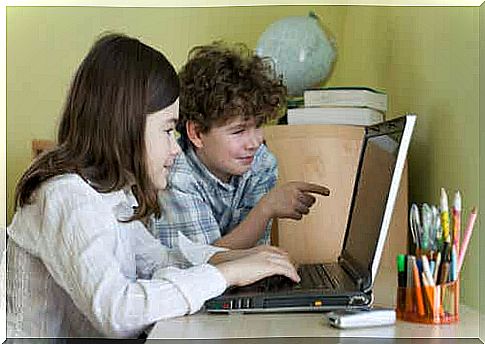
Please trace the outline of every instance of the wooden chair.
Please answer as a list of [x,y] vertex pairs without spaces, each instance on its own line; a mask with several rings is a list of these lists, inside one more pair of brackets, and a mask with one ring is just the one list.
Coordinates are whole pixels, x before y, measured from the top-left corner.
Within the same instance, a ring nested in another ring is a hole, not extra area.
[[33,160],[35,158],[39,155],[46,150],[50,149],[55,146],[55,142],[50,140],[35,139],[33,140],[32,141],[32,156]]

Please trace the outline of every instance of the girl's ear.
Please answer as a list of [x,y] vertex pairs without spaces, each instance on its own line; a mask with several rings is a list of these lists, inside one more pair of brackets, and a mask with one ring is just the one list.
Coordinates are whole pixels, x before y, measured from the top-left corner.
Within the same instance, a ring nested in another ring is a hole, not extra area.
[[187,135],[190,141],[191,141],[195,148],[202,148],[203,146],[203,141],[201,137],[201,133],[199,125],[197,125],[194,121],[188,120],[186,123],[186,129]]

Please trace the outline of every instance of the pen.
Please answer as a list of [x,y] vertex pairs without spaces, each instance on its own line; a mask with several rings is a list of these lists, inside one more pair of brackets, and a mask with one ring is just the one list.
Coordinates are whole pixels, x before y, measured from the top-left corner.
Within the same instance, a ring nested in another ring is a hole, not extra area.
[[467,250],[468,246],[472,233],[476,219],[477,215],[477,211],[476,207],[474,207],[471,212],[468,221],[467,225],[462,244],[460,249],[457,266],[457,273],[459,274],[461,270],[463,264],[464,256]]
[[435,235],[436,250],[441,252],[443,240],[443,236],[439,212],[436,206],[432,205],[432,211],[434,219]]
[[451,241],[450,236],[449,225],[448,200],[445,189],[441,188],[440,206],[441,216],[441,225],[443,229],[443,234],[444,240],[445,242],[449,242]]
[[413,203],[410,208],[409,221],[412,237],[417,251],[421,246],[420,240],[421,228],[419,212],[419,209],[417,205]]
[[412,261],[412,257],[411,255],[407,255],[406,258],[407,258],[406,271],[406,277],[407,281],[406,284],[407,288],[411,288],[413,285],[413,271],[412,269],[413,265]]
[[445,262],[447,261],[443,262],[441,271],[440,276],[440,283],[438,284],[443,284],[447,283],[448,279],[449,267],[449,262]]
[[457,256],[456,247],[457,246],[453,245],[451,251],[450,270],[450,281],[452,281],[456,280],[457,276]]
[[449,242],[445,242],[443,243],[442,252],[442,256],[441,258],[444,263],[444,261],[448,261],[450,260],[449,251],[450,247],[450,243]]
[[427,285],[432,286],[436,285],[435,284],[431,273],[429,262],[426,255],[422,255],[421,259],[422,261],[423,273],[426,279]]
[[406,292],[405,296],[406,300],[405,305],[406,312],[413,312],[413,303],[414,305],[413,296],[413,288],[412,290],[413,282],[413,267],[412,258],[411,254],[406,256],[407,261],[406,268],[406,274],[407,282],[406,287]]
[[438,273],[440,268],[441,260],[441,252],[438,251],[436,259],[436,261],[433,276],[433,277],[435,284],[438,284]]
[[424,203],[422,206],[422,229],[421,246],[423,250],[423,252],[427,252],[428,248],[429,248],[431,227],[432,227],[432,210],[428,204]]

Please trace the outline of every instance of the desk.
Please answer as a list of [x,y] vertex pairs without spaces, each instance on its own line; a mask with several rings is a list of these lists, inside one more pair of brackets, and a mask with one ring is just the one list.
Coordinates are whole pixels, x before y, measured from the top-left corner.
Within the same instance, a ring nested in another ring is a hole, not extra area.
[[432,337],[447,338],[478,338],[478,312],[462,305],[460,312],[461,319],[458,323],[444,326],[416,324],[397,320],[396,326],[391,326],[344,330],[338,330],[327,325],[322,314],[311,314],[307,313],[301,314],[245,314],[218,315],[200,314],[158,322],[152,330],[148,339],[184,339],[197,338],[201,339],[220,338],[254,338],[277,337],[362,337],[385,338],[428,338]]
[[[339,330],[328,326],[321,313],[248,314],[213,315],[200,312],[194,315],[161,321],[156,324],[150,333],[148,339],[187,339],[196,338],[200,339],[219,338],[254,338],[277,337],[363,337],[386,338],[429,338],[433,337],[446,338],[479,338],[479,312],[469,307],[461,305],[460,310],[460,321],[454,324],[446,325],[428,325],[399,321],[393,326],[345,330]],[[392,305],[395,301],[395,286],[394,279],[382,271],[375,284],[375,303],[381,305]]]

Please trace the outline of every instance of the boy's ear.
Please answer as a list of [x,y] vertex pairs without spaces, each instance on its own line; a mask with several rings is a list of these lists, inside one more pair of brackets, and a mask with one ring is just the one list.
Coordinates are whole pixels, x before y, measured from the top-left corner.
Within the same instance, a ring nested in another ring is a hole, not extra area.
[[187,135],[190,141],[191,141],[195,148],[202,148],[203,146],[203,142],[201,138],[201,132],[199,127],[194,121],[188,120],[186,123],[186,129]]

